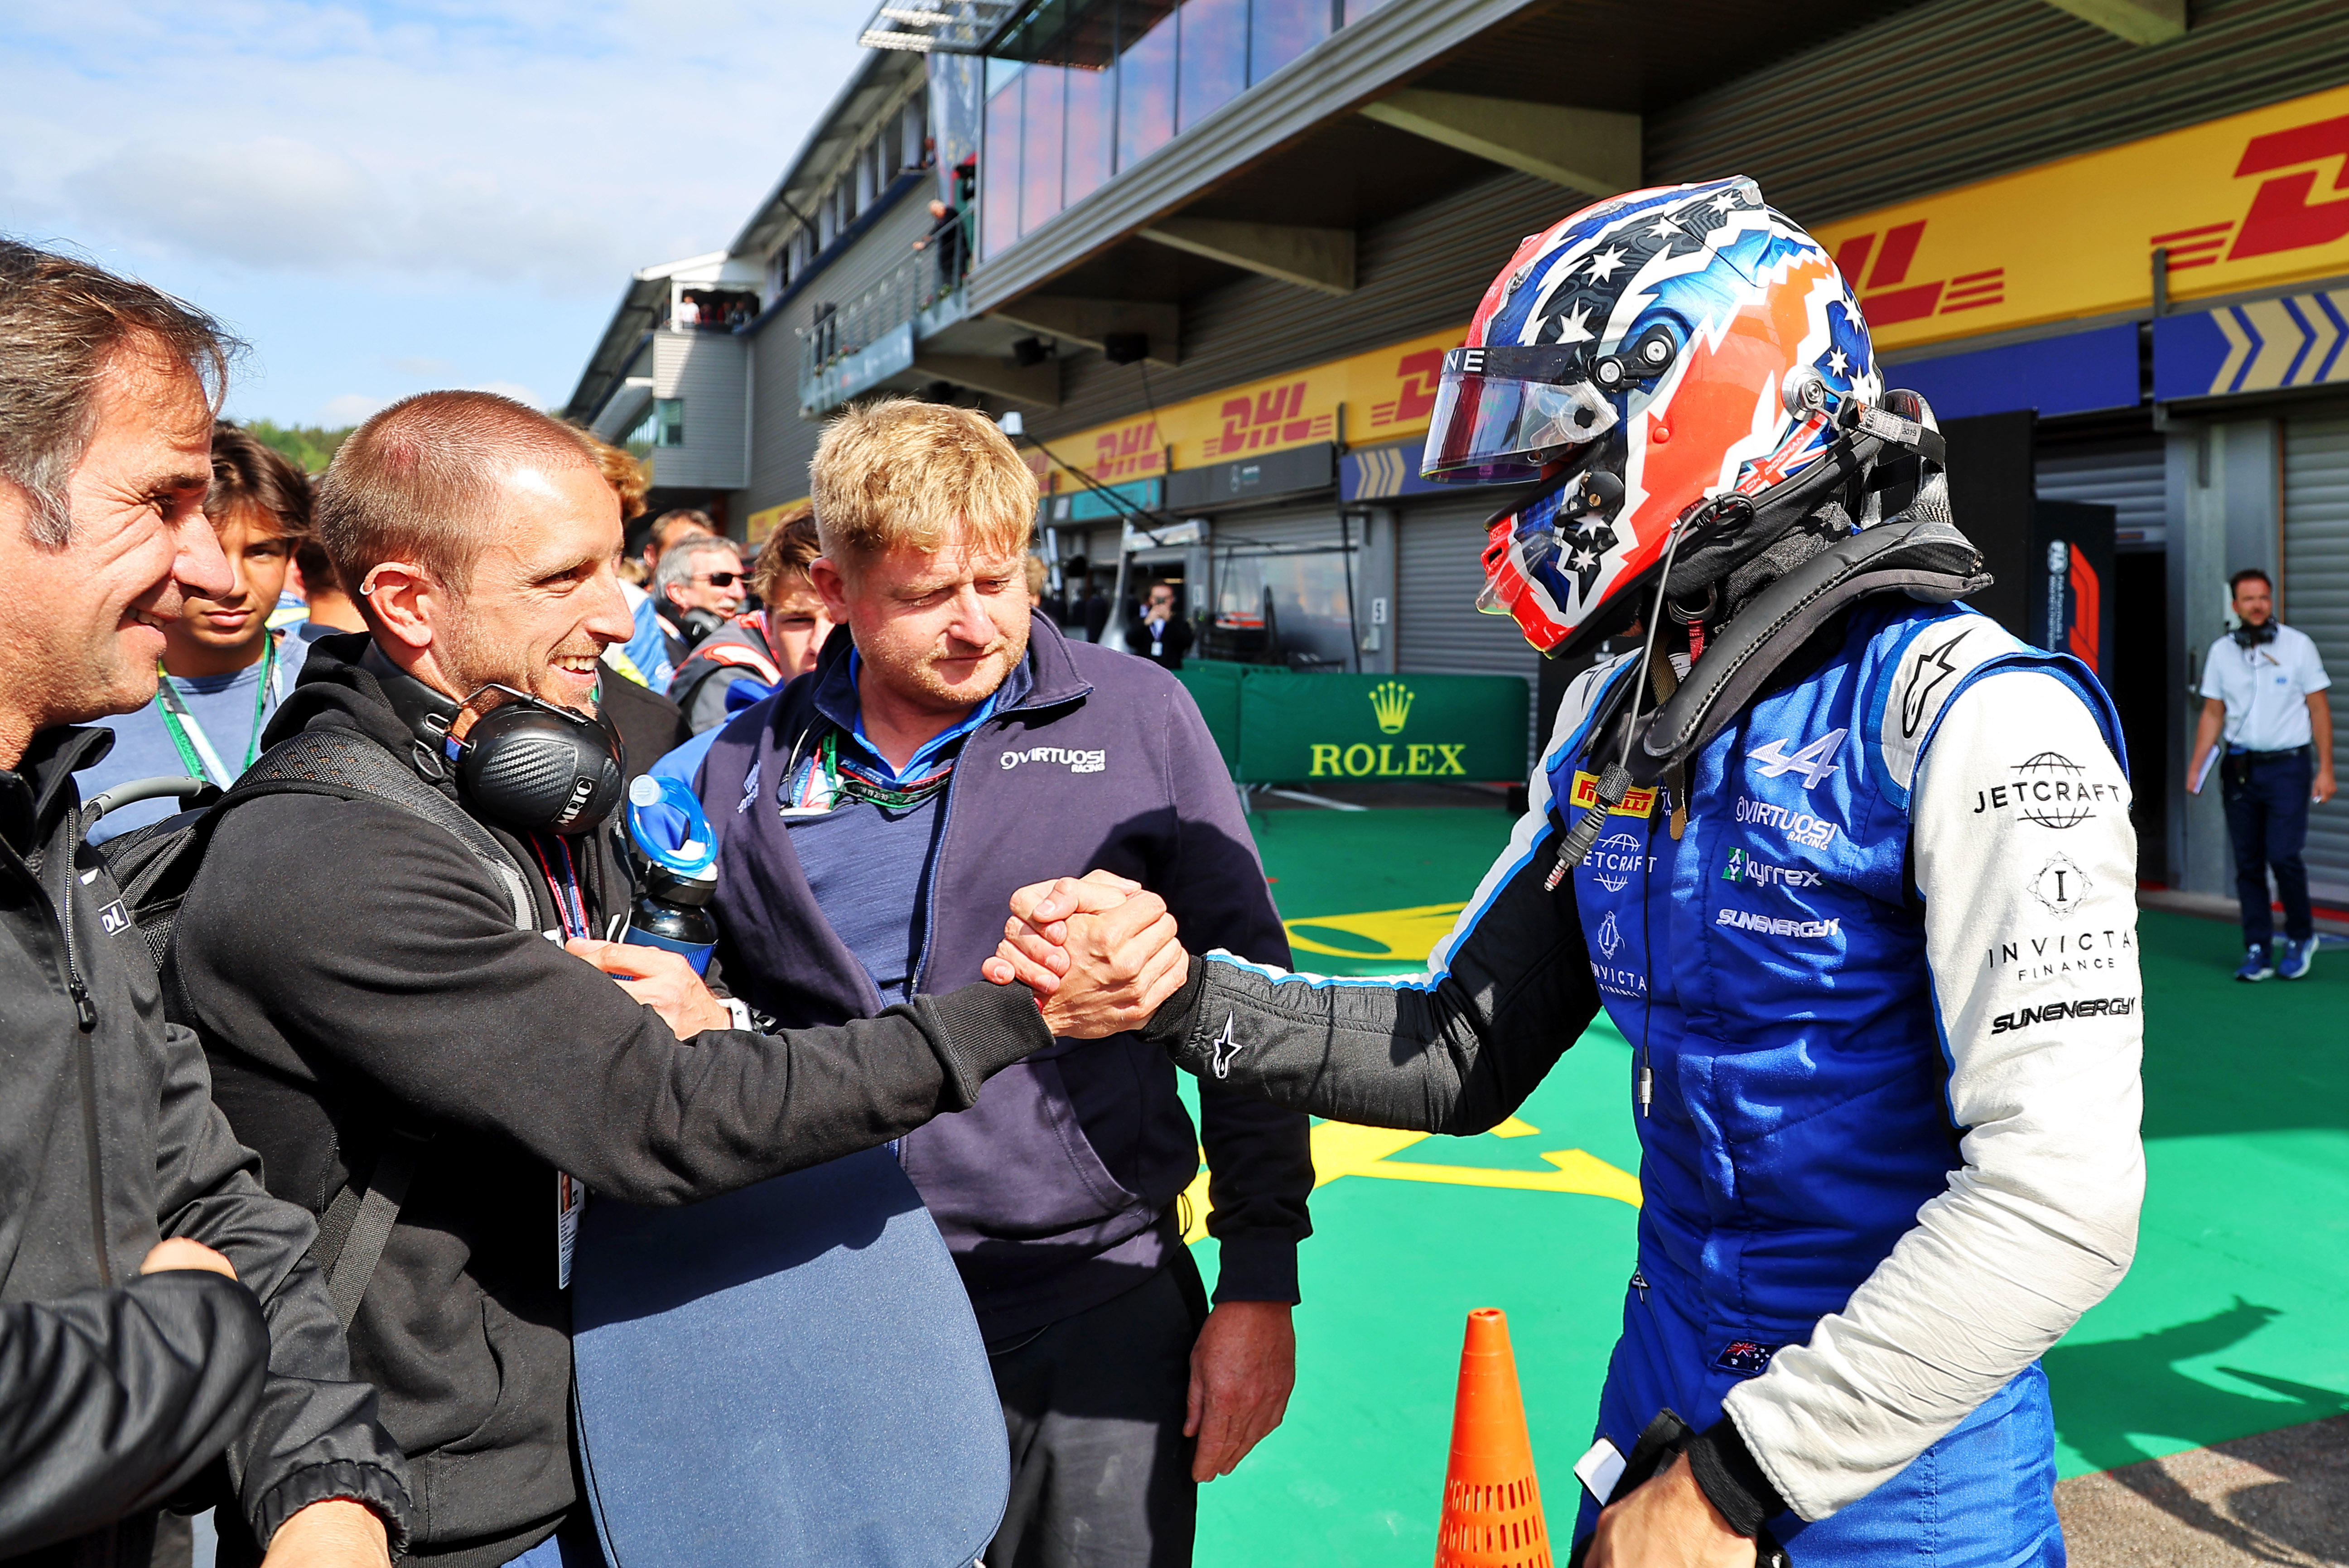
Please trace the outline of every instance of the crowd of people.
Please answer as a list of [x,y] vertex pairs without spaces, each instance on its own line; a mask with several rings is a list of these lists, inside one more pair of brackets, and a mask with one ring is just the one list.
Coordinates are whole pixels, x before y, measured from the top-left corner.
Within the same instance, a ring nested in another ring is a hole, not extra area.
[[[201,311],[78,259],[0,243],[0,995],[11,1021],[0,1100],[0,1562],[185,1563],[185,1517],[210,1509],[222,1563],[595,1568],[639,1513],[678,1538],[818,1429],[832,1446],[801,1468],[851,1478],[792,1528],[800,1560],[881,1563],[919,1487],[878,1444],[892,1406],[979,1440],[979,1535],[922,1546],[999,1568],[1175,1568],[1190,1561],[1198,1495],[1281,1423],[1292,1387],[1313,1116],[1464,1136],[1501,1124],[1603,1010],[1632,1044],[1644,1207],[1573,1537],[1591,1568],[1951,1560],[2061,1563],[2044,1351],[2127,1270],[2142,1189],[2133,836],[2115,710],[2084,665],[2024,645],[1959,601],[1989,582],[1951,510],[1931,410],[1883,381],[1853,295],[1814,240],[1738,179],[1617,196],[1529,236],[1446,363],[1426,471],[1524,479],[1484,552],[1487,602],[1548,654],[1640,634],[1571,685],[1513,838],[1420,976],[1348,981],[1297,973],[1238,798],[1178,668],[1190,640],[1179,583],[1147,586],[1107,648],[1041,614],[1034,474],[984,415],[903,398],[851,406],[823,434],[806,514],[783,519],[749,562],[706,514],[645,511],[640,465],[576,428],[486,391],[411,396],[360,424],[316,482],[218,416],[235,345]],[[978,1384],[888,1364],[831,1316],[727,1325],[741,1395],[682,1414],[683,1450],[640,1476],[582,1460],[598,1399],[647,1401],[574,1355],[574,1310],[620,1215],[666,1272],[753,1280],[818,1270],[874,1242],[789,1210],[721,1241],[673,1219],[813,1171],[930,1229],[953,1275],[936,1341],[987,1372]],[[1218,1267],[1211,1291],[1185,1244],[1203,1153]],[[658,893],[709,929],[698,947],[641,923]],[[270,626],[289,581],[307,618]]]

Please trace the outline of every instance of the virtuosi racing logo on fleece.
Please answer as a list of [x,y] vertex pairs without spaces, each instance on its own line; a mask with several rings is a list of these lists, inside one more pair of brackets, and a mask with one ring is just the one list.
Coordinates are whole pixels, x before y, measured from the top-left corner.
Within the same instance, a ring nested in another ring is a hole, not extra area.
[[1008,772],[1024,763],[1058,763],[1066,765],[1071,774],[1086,774],[1105,772],[1106,753],[1104,750],[1075,750],[1059,747],[1045,746],[1032,748],[1023,753],[1008,751],[1000,754],[999,766]]

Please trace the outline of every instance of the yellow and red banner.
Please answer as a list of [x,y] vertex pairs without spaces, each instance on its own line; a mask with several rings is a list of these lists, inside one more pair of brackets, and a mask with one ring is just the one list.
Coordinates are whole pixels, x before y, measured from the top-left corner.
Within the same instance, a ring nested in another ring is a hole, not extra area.
[[1433,406],[1443,352],[1463,341],[1464,327],[1388,346],[1365,353],[1224,389],[1146,414],[1050,440],[1054,451],[1101,483],[1114,483],[1164,473],[1169,468],[1193,469],[1316,442],[1343,440],[1350,447],[1425,431]]
[[2047,323],[2143,309],[2151,304],[2156,251],[2166,252],[2168,292],[2173,300],[2232,294],[2349,272],[2349,87],[2033,168],[1814,229],[1858,293],[1877,346],[1896,348]]

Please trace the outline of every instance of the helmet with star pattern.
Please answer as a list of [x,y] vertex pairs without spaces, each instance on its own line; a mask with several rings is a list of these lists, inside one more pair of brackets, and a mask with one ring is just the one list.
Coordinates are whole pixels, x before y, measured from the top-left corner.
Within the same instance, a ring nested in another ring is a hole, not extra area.
[[1482,298],[1464,346],[1447,353],[1421,472],[1430,481],[1485,483],[1546,480],[1489,524],[1482,609],[1513,616],[1535,647],[1555,655],[1622,621],[1623,600],[1654,577],[1676,526],[1734,527],[1832,455],[1845,460],[1858,416],[1884,395],[1868,330],[1852,291],[1825,247],[1764,202],[1752,180],[1736,178],[1629,192],[1592,205],[1527,238]]

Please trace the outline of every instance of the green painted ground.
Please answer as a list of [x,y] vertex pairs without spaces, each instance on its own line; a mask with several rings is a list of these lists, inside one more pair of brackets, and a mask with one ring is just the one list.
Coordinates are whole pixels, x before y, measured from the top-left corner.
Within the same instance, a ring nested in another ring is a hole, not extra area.
[[[2066,1476],[2349,1411],[2349,1345],[2341,1330],[2349,1277],[2349,963],[2333,950],[2308,982],[2241,987],[2227,978],[2240,954],[2231,928],[2151,912],[2145,916],[2148,1193],[2137,1262],[2126,1282],[2048,1356]],[[1634,1210],[1609,1198],[1344,1176],[1314,1194],[1315,1236],[1303,1250],[1299,1387],[1286,1426],[1203,1497],[1198,1560],[1204,1564],[1421,1565],[1431,1557],[1463,1320],[1468,1309],[1496,1304],[1509,1312],[1536,1450],[1556,1524],[1564,1527],[1634,1251]],[[1465,900],[1511,826],[1501,811],[1260,814],[1253,819],[1279,906],[1293,922]],[[1624,1169],[1637,1169],[1629,1108],[1629,1047],[1603,1023],[1588,1033],[1519,1113],[1537,1136],[1423,1141],[1392,1158],[1503,1171],[1553,1172],[1540,1154],[1577,1147]],[[1315,952],[1299,964],[1330,972],[1391,971],[1398,966]],[[1318,927],[1336,948],[1360,943],[1345,926]],[[1198,1247],[1212,1277],[1213,1241]]]

